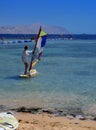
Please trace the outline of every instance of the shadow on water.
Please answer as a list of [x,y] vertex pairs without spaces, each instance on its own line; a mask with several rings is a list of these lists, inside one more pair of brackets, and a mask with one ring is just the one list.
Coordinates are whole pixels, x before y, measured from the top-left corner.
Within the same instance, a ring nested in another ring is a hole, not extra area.
[[29,80],[35,78],[35,77],[23,78],[18,75],[14,76],[8,76],[4,78],[6,79],[13,80],[11,79],[16,80]]
[[17,80],[23,80],[25,78],[22,78],[18,75],[14,76],[9,76],[5,77],[5,79],[9,79],[12,80],[10,79]]

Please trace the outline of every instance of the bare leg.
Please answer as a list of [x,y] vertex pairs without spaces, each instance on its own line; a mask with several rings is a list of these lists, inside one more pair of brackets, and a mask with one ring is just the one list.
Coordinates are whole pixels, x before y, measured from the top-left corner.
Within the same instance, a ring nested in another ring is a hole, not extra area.
[[27,74],[28,64],[29,63],[24,63],[25,67],[25,71],[24,74],[26,75]]

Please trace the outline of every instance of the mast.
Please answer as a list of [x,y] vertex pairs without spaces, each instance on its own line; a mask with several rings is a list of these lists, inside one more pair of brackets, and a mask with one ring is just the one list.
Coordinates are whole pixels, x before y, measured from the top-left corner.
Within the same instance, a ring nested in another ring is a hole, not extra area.
[[37,36],[36,41],[32,54],[32,56],[30,64],[29,71],[32,69],[32,63],[34,59],[34,55],[35,53],[38,40],[41,30],[41,25]]

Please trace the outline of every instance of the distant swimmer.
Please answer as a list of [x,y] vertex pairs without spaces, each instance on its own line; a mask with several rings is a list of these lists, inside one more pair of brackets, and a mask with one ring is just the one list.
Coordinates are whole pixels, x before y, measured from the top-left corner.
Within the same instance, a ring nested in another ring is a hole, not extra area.
[[28,46],[25,46],[24,49],[22,56],[22,60],[24,64],[25,68],[24,75],[27,75],[28,65],[28,60],[27,58],[31,52],[32,55],[32,53],[33,52],[28,50]]

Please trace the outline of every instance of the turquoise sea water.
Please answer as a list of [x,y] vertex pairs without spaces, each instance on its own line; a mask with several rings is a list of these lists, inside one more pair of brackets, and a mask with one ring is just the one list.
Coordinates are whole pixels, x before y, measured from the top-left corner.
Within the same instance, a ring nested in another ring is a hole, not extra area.
[[[36,68],[38,72],[38,76],[34,77],[36,78],[23,79],[18,76],[24,71],[24,66],[22,62],[21,57],[23,49],[23,47],[27,44],[29,45],[29,49],[33,48],[33,43],[29,43],[5,44],[1,44],[0,47],[0,105],[5,105],[14,107],[19,106],[34,106],[48,108],[64,108],[62,109],[74,107],[75,108],[81,108],[83,112],[88,113],[95,113],[96,115],[96,40],[49,40],[51,41],[47,41],[43,54],[41,61],[37,64],[35,68]],[[29,57],[29,61],[30,59],[32,57]]]

